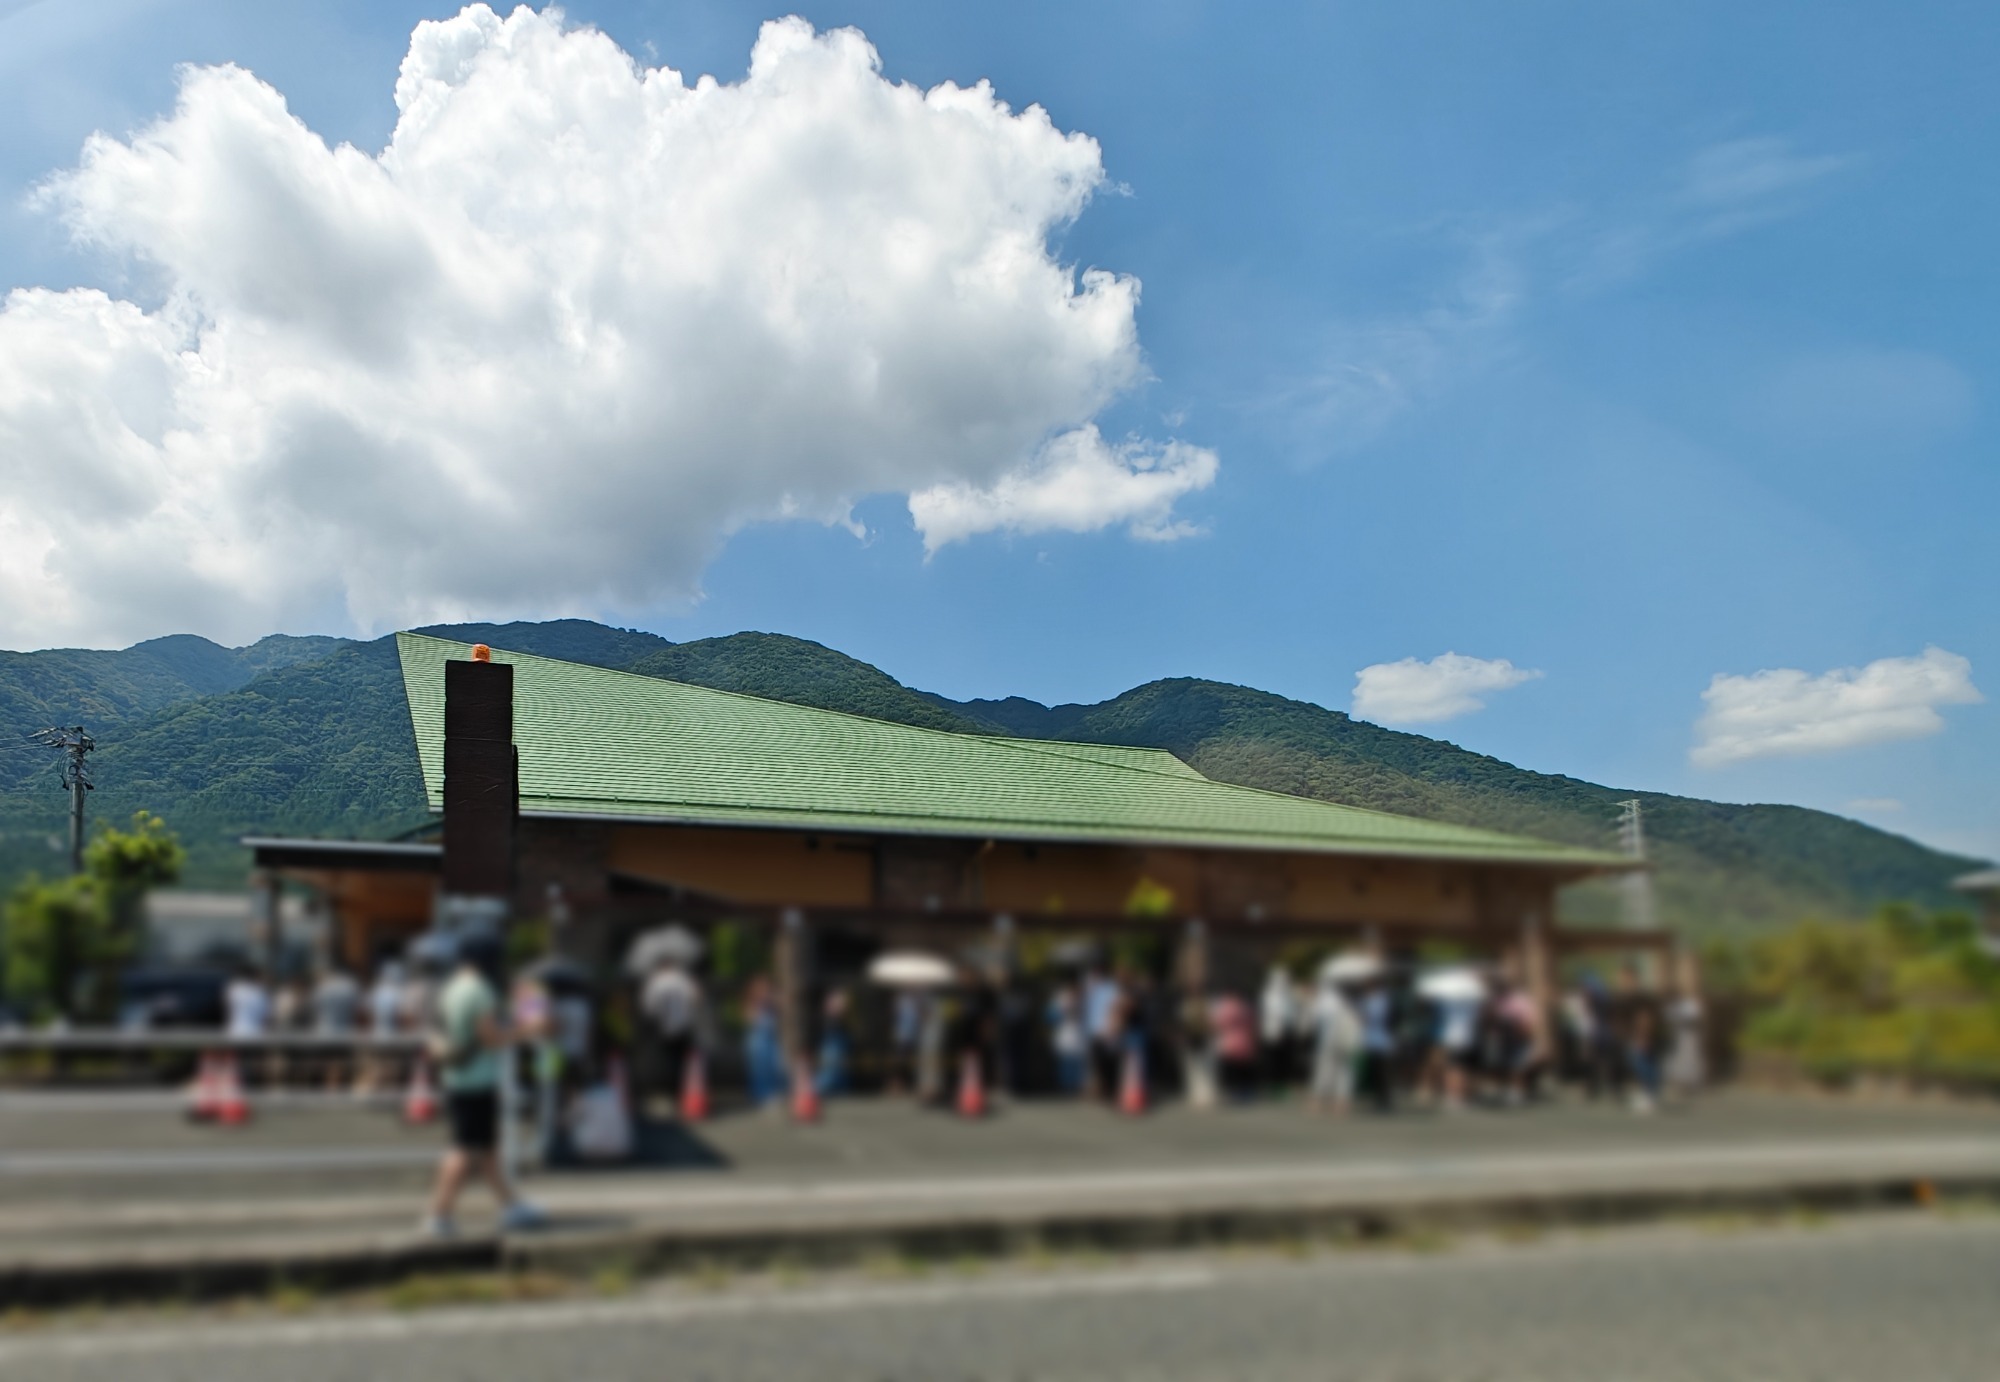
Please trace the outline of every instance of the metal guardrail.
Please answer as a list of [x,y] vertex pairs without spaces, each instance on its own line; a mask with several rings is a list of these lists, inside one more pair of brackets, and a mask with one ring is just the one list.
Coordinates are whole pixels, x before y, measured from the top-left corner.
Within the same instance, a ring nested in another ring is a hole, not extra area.
[[215,1055],[230,1058],[245,1086],[265,1092],[285,1090],[348,1090],[360,1096],[405,1085],[424,1055],[424,1040],[416,1034],[329,1034],[299,1031],[237,1037],[216,1029],[131,1030],[115,1028],[0,1031],[0,1089],[155,1088],[180,1085],[197,1074],[204,1060]]
[[280,1033],[238,1037],[221,1031],[197,1029],[140,1030],[107,1028],[54,1031],[0,1031],[0,1056],[16,1054],[131,1054],[151,1052],[199,1052],[410,1055],[421,1051],[424,1041],[415,1035]]

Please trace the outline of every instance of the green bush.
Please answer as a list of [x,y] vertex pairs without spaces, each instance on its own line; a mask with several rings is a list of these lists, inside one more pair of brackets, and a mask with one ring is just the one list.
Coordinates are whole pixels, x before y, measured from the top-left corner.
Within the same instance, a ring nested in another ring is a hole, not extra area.
[[2000,1081],[2000,966],[1985,952],[1972,919],[1960,913],[1925,914],[1906,906],[1882,908],[1870,921],[1853,925],[1805,922],[1756,943],[1718,965],[1758,1006],[1743,1033],[1744,1048],[1788,1056],[1814,1077],[1839,1082],[1861,1074],[1958,1081]]
[[141,947],[140,909],[147,889],[176,880],[186,854],[159,817],[143,811],[136,813],[131,831],[102,830],[85,850],[85,874],[46,883],[33,875],[15,887],[0,910],[0,988],[34,1020],[58,1013],[77,1020],[112,1018],[118,975]]

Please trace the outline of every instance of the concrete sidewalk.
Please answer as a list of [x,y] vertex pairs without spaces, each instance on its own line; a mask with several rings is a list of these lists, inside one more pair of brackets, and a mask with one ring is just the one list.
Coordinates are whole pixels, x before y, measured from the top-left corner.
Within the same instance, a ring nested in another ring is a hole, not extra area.
[[[185,1127],[164,1111],[0,1106],[0,1288],[8,1298],[46,1300],[251,1289],[276,1280],[373,1281],[444,1266],[577,1268],[849,1258],[880,1252],[977,1253],[1041,1244],[1134,1247],[1317,1233],[1386,1233],[1418,1223],[1629,1218],[1686,1209],[1865,1203],[1912,1198],[1920,1182],[1979,1194],[2000,1192],[2000,1116],[1980,1108],[1870,1106],[1734,1094],[1652,1119],[1580,1104],[1510,1112],[1326,1120],[1274,1105],[1199,1114],[1175,1107],[1136,1121],[1070,1105],[1021,1105],[977,1125],[884,1102],[837,1103],[818,1127],[745,1113],[688,1130],[654,1129],[652,1167],[538,1175],[528,1191],[556,1216],[551,1231],[508,1241],[476,1236],[442,1249],[416,1244],[410,1232],[438,1134],[404,1129],[379,1112],[324,1105],[270,1111],[249,1131]],[[491,1223],[475,1199],[469,1231]]]

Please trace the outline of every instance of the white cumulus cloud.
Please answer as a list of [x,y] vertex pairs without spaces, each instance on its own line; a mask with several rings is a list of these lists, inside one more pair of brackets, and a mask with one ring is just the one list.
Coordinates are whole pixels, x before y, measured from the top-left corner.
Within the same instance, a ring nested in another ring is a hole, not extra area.
[[415,29],[395,90],[399,121],[379,154],[325,143],[265,84],[234,66],[187,69],[173,113],[125,139],[94,135],[77,165],[36,194],[130,289],[15,290],[0,308],[0,643],[115,641],[189,626],[223,637],[337,622],[367,628],[473,613],[608,613],[694,592],[703,566],[731,530],[765,518],[843,521],[859,496],[906,493],[929,549],[991,529],[1128,527],[1142,537],[1178,534],[1174,500],[1213,479],[1213,454],[1178,442],[1104,443],[1092,419],[1143,376],[1133,278],[1062,264],[1049,243],[1105,182],[1096,141],[1057,129],[1040,107],[1012,110],[986,84],[919,89],[885,80],[863,35],[786,20],[765,25],[739,83],[643,67],[602,34],[523,7],[504,18],[480,4]]
[[1172,515],[1178,498],[1212,484],[1219,466],[1214,451],[1173,441],[1162,446],[1142,442],[1106,443],[1094,425],[1055,437],[1032,467],[1008,473],[989,486],[956,481],[927,488],[909,496],[909,509],[929,551],[987,531],[1090,531],[1125,522],[1135,538],[1169,540],[1192,535],[1197,529]]
[[1837,669],[1818,675],[1795,669],[1768,669],[1747,675],[1716,674],[1703,694],[1706,710],[1695,726],[1696,742],[1690,757],[1699,766],[1716,767],[1759,757],[1817,754],[1933,734],[1945,727],[1937,706],[1978,703],[1983,699],[1971,680],[1971,664],[1966,658],[1932,646],[1918,656],[1880,659],[1860,668]]
[[1351,709],[1355,717],[1382,723],[1414,724],[1446,720],[1485,708],[1484,695],[1506,690],[1543,676],[1542,671],[1519,668],[1506,659],[1483,659],[1449,652],[1425,662],[1412,658],[1365,667],[1357,673]]

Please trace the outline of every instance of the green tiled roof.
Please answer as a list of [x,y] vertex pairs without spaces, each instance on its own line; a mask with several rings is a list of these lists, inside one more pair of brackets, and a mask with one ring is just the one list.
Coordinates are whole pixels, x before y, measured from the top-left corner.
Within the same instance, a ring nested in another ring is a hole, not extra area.
[[[494,660],[513,664],[523,813],[612,817],[708,824],[1051,841],[1062,840],[1397,856],[1533,864],[1585,872],[1628,866],[1620,856],[1214,782],[1162,750],[988,737],[929,730],[626,673],[495,650]],[[468,645],[403,632],[398,644],[423,775],[432,810],[442,810],[444,663],[470,656]]]

